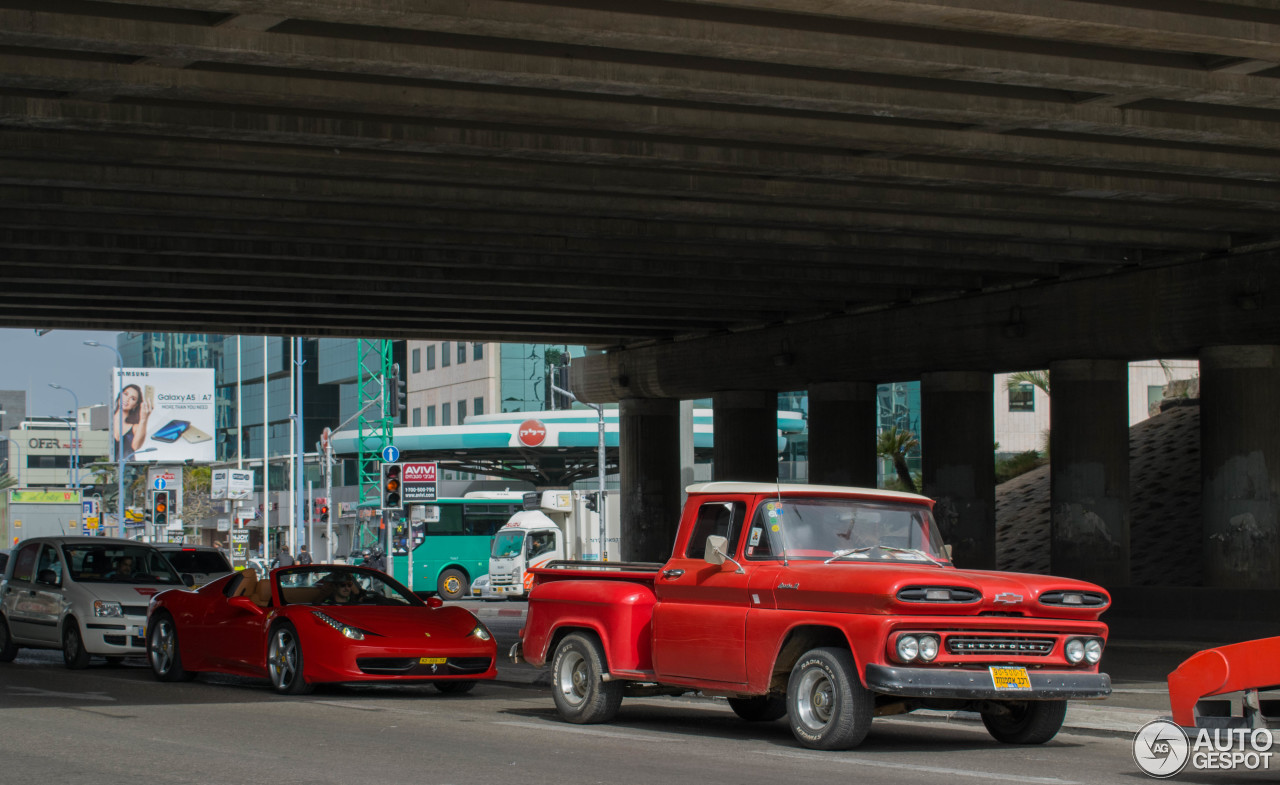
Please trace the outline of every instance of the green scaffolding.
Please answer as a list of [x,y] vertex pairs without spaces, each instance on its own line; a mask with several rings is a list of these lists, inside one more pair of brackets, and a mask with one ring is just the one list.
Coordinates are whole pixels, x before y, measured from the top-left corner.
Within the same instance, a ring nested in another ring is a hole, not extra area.
[[[380,507],[381,456],[384,448],[393,444],[394,420],[386,414],[385,400],[396,391],[385,389],[393,366],[392,341],[360,339],[358,343],[358,389],[359,401],[357,459],[359,483],[359,509]],[[362,520],[355,545],[358,550],[367,547],[376,539],[376,530],[370,532],[368,527]]]

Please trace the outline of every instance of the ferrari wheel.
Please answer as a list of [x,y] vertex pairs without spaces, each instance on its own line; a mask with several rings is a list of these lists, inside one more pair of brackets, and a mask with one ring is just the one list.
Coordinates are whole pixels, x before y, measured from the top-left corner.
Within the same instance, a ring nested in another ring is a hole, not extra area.
[[554,702],[561,717],[573,723],[588,724],[609,722],[617,715],[623,696],[623,681],[603,681],[606,670],[605,655],[597,639],[592,635],[576,633],[565,637],[556,648],[552,663],[552,689]]
[[456,569],[448,569],[441,574],[438,583],[438,593],[443,599],[456,600],[465,598],[469,590],[469,585],[465,574]]
[[435,688],[440,692],[444,694],[464,694],[470,692],[475,686],[477,682],[473,680],[468,681],[443,681],[434,683]]
[[152,621],[149,632],[147,645],[148,657],[153,673],[158,680],[168,682],[188,680],[194,678],[195,674],[186,670],[181,661],[175,622],[168,613],[161,613]]
[[89,667],[90,655],[84,646],[83,640],[77,620],[69,616],[64,623],[63,638],[63,647],[64,665],[69,669],[83,669]]
[[16,657],[18,649],[11,636],[5,619],[0,616],[0,662],[12,662]]
[[285,622],[273,628],[268,649],[268,671],[273,687],[278,693],[296,695],[309,693],[313,688],[304,678],[304,662],[302,649],[295,629],[292,624]]

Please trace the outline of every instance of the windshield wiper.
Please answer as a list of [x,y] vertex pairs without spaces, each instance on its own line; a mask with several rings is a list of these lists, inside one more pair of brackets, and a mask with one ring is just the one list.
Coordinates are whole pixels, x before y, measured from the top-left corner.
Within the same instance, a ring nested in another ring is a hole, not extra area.
[[936,565],[943,566],[945,563],[936,559],[929,554],[919,549],[909,548],[901,548],[881,545],[880,547],[884,550],[895,553],[905,553],[917,555]]
[[828,564],[839,559],[864,554],[877,548],[891,553],[903,553],[916,555],[936,565],[945,566],[944,562],[939,561],[927,553],[918,549],[912,549],[883,545],[872,545],[852,549],[835,551],[830,559],[824,560],[824,564]]
[[860,555],[881,546],[868,546],[851,549],[835,551],[830,559],[824,560],[824,564],[828,564],[836,560],[844,558],[853,555]]

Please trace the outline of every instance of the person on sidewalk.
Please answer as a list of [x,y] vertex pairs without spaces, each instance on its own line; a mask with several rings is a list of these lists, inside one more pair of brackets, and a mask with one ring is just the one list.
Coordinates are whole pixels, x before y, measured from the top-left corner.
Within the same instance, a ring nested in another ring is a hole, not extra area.
[[313,563],[312,557],[309,553],[306,545],[301,545],[299,551],[297,562],[300,565],[309,565]]
[[293,558],[289,552],[287,546],[281,544],[277,557],[277,567],[287,567],[291,566],[295,563]]

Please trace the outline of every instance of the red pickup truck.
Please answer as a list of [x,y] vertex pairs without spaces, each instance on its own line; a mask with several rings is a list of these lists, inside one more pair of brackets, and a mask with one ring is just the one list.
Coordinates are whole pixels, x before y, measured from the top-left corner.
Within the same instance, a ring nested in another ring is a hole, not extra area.
[[993,738],[1005,743],[1036,744],[1050,740],[1062,726],[1068,698],[1102,698],[1110,693],[1110,678],[1098,668],[1108,628],[1097,619],[1111,601],[1100,586],[1048,576],[956,569],[936,529],[930,499],[911,494],[845,487],[718,482],[691,486],[671,558],[666,564],[558,562],[535,571],[526,622],[511,656],[539,666],[551,664],[554,701],[562,718],[575,723],[608,722],[617,714],[623,696],[694,692],[723,697],[744,720],[767,721],[786,716],[799,743],[815,749],[849,749],[863,742],[873,717],[930,709],[978,711]]

